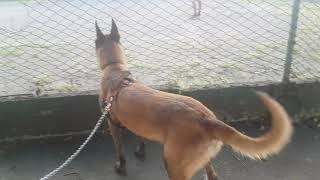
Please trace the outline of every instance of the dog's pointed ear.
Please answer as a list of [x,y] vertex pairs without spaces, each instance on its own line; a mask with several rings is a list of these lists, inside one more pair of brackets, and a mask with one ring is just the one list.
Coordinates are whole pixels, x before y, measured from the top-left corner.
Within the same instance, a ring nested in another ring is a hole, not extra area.
[[112,24],[110,36],[111,40],[115,40],[113,41],[119,42],[120,40],[120,35],[116,24],[114,20],[112,18]]
[[95,21],[96,33],[97,39],[103,39],[104,37],[104,35],[100,29],[98,25],[97,21]]

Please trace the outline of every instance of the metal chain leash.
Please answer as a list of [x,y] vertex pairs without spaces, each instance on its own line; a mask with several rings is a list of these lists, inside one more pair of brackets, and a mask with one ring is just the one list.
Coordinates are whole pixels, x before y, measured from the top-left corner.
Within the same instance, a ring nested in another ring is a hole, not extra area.
[[60,171],[62,169],[68,165],[81,151],[91,139],[96,132],[98,128],[99,128],[106,116],[109,112],[111,108],[112,100],[113,102],[113,97],[110,97],[110,101],[105,101],[106,103],[106,105],[103,112],[101,116],[97,122],[95,126],[87,138],[77,150],[70,156],[69,157],[65,162],[55,169],[51,171],[51,172],[44,176],[45,177],[40,178],[40,180],[46,180],[50,178]]

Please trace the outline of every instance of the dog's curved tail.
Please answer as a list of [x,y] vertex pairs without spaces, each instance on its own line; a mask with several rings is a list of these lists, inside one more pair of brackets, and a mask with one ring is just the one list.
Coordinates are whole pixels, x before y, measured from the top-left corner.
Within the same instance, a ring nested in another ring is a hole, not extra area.
[[215,122],[211,129],[210,133],[213,139],[221,140],[224,144],[228,144],[236,151],[240,152],[240,153],[253,159],[258,159],[265,158],[271,155],[276,154],[290,141],[291,136],[293,132],[293,127],[290,119],[288,115],[282,106],[276,101],[268,95],[264,93],[257,92],[263,103],[268,109],[270,112],[272,117],[271,126],[270,130],[263,135],[259,137],[250,137],[245,135],[238,131],[234,128],[229,126],[221,121]]

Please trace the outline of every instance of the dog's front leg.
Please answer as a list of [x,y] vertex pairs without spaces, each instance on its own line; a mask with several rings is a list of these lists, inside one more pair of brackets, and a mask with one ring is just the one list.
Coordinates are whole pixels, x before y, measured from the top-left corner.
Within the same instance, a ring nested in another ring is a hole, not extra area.
[[114,142],[116,153],[117,160],[115,165],[114,167],[116,172],[121,175],[126,175],[126,161],[125,156],[123,151],[122,138],[122,129],[114,125],[109,118],[108,123],[112,137]]

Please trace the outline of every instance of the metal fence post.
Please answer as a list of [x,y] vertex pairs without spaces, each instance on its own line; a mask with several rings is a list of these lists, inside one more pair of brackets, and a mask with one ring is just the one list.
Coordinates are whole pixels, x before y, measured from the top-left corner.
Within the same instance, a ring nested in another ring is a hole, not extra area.
[[293,8],[292,9],[291,24],[290,29],[288,42],[286,56],[286,61],[285,61],[283,77],[282,82],[285,83],[289,83],[290,81],[290,74],[292,61],[292,57],[295,43],[296,34],[298,21],[299,13],[300,8],[301,0],[294,0]]

